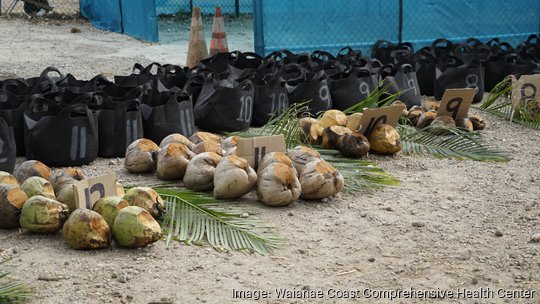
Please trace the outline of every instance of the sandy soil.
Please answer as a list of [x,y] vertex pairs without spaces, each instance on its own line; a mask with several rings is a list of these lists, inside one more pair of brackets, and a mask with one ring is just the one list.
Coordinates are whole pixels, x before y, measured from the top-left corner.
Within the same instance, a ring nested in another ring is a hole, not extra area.
[[[245,202],[256,212],[255,216],[272,223],[287,240],[287,245],[270,256],[247,255],[235,252],[221,253],[208,248],[176,244],[166,247],[164,241],[139,250],[113,249],[95,252],[82,252],[69,249],[60,236],[40,236],[18,231],[0,231],[0,254],[14,257],[11,266],[15,276],[32,283],[36,290],[35,303],[248,303],[255,300],[233,299],[233,289],[248,291],[267,290],[272,298],[259,301],[265,303],[419,303],[540,303],[540,243],[531,242],[533,235],[540,233],[540,176],[540,132],[513,125],[488,115],[486,137],[511,153],[513,159],[507,163],[486,163],[426,157],[372,157],[379,165],[402,181],[402,185],[367,194],[343,196],[328,203],[299,202],[288,208],[273,209],[264,207],[255,201]],[[102,72],[127,74],[134,62],[148,63],[154,60],[181,64],[186,57],[181,46],[172,47],[145,44],[125,36],[95,30],[85,23],[31,23],[26,21],[0,19],[0,76],[34,76],[50,64],[85,79]],[[376,290],[411,290],[494,292],[492,299],[459,298],[455,299],[375,299]],[[114,170],[126,181],[149,181],[146,177],[127,174],[122,167],[122,160],[98,160],[84,169],[90,176]],[[324,299],[277,299],[278,288],[324,292]],[[534,298],[501,298],[501,290],[534,292]],[[333,291],[354,291],[348,295],[359,295],[358,299],[331,298]],[[71,27],[83,29],[81,34],[70,34]]]

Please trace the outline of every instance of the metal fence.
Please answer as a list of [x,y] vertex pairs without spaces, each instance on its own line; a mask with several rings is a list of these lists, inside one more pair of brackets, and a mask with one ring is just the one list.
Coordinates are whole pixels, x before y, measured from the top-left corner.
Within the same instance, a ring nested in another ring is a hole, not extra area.
[[238,17],[241,14],[252,13],[252,0],[156,0],[156,13],[158,16],[163,15],[173,15],[191,12],[194,6],[200,7],[203,14],[213,14],[216,6],[221,6],[223,13],[236,16]]
[[0,13],[3,15],[14,15],[43,16],[45,17],[49,16],[62,17],[60,16],[70,17],[79,16],[79,0],[32,0],[28,1],[14,0],[0,0]]

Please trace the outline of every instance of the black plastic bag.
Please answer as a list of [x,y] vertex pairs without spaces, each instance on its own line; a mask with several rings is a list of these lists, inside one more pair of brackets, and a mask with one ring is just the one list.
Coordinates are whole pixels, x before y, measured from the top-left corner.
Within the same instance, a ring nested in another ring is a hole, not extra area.
[[491,91],[499,82],[503,81],[506,76],[511,75],[519,75],[517,76],[533,74],[536,66],[531,60],[527,61],[522,60],[516,53],[507,53],[505,54],[500,54],[496,56],[492,56],[485,64],[485,91]]
[[27,159],[39,160],[49,166],[76,166],[85,165],[96,159],[98,152],[98,129],[97,122],[89,108],[83,104],[75,104],[63,107],[51,100],[35,95],[30,98],[30,103],[24,113],[26,155]]
[[444,58],[437,64],[436,77],[434,88],[434,95],[437,100],[441,99],[446,89],[461,88],[473,88],[477,90],[473,100],[473,104],[482,101],[484,92],[484,70],[482,64],[479,60],[473,60],[467,63],[465,63],[455,56],[448,56]]
[[401,92],[401,95],[397,98],[405,103],[408,109],[409,109],[413,106],[421,104],[421,98],[420,91],[416,74],[412,66],[408,64],[404,64],[400,66],[395,66],[391,64],[389,65],[385,65],[379,72],[381,82],[380,86],[387,89],[387,93],[382,95],[382,98]]
[[330,85],[330,90],[333,108],[340,110],[344,110],[366,99],[377,86],[377,77],[373,75],[368,68],[361,68],[335,75]]
[[[137,63],[134,66],[132,70],[132,74],[127,76],[114,76],[114,82],[117,86],[128,87],[134,87],[143,86],[153,80],[160,78],[164,74],[164,69],[162,65],[158,63],[154,62],[145,67]],[[152,70],[155,68],[155,71]]]
[[243,130],[249,128],[253,115],[253,107],[255,90],[251,81],[247,79],[240,82],[234,81],[227,79],[221,80],[214,74],[208,74],[197,102],[194,107],[194,113],[196,125],[201,129],[212,132],[223,131],[231,132]]
[[8,172],[13,173],[15,167],[16,159],[16,148],[15,139],[13,131],[13,128],[9,126],[7,122],[0,116],[0,171]]
[[439,38],[439,39],[434,40],[431,46],[431,51],[432,53],[438,60],[452,54],[452,52],[454,48],[453,43],[448,40],[443,38]]
[[191,136],[195,131],[192,100],[188,93],[184,91],[172,92],[159,92],[156,90],[152,90],[143,96],[142,99],[141,109],[143,120],[144,137],[153,141],[158,144],[167,136],[174,133],[179,133],[187,137]]
[[404,42],[397,45],[396,44],[395,50],[390,53],[390,57],[394,58],[392,63],[396,65],[396,66],[400,66],[404,64],[408,64],[415,68],[414,51],[412,44],[408,42]]
[[4,119],[7,124],[11,127],[14,134],[14,141],[16,145],[17,149],[17,156],[25,156],[24,132],[23,115],[27,104],[26,100],[27,96],[18,96],[6,90],[0,90],[0,117]]
[[389,64],[394,62],[394,60],[392,56],[391,57],[392,52],[396,49],[396,47],[392,42],[385,40],[379,40],[372,46],[371,51],[371,57],[376,59],[383,63],[384,64]]
[[347,66],[365,66],[360,63],[362,59],[362,54],[361,50],[355,50],[350,47],[343,47],[338,53],[336,57],[336,59],[342,63]]
[[316,73],[312,72],[307,72],[298,64],[289,64],[283,67],[282,75],[286,81],[286,88],[288,93],[289,103],[292,104],[307,102],[309,113],[313,116],[317,116],[321,112],[328,110],[332,108],[332,101],[329,87],[327,77],[323,70]]
[[436,75],[436,69],[437,61],[431,51],[431,48],[425,47],[416,52],[415,56],[416,66],[416,73],[421,95],[434,96],[434,82]]
[[252,82],[254,87],[253,112],[251,126],[260,127],[266,124],[271,118],[281,114],[289,107],[289,102],[287,92],[285,88],[285,82],[281,77],[268,75],[264,78],[254,72],[249,78]]

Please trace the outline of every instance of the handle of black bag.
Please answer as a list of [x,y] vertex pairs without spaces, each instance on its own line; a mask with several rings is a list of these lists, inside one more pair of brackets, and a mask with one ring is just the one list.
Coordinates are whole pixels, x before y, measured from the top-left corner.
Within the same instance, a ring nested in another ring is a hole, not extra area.
[[[452,42],[447,39],[443,38],[439,38],[439,39],[434,40],[431,46],[433,50],[437,48],[438,47],[445,48],[443,49],[448,49],[452,48],[453,44]],[[442,43],[446,44],[444,45],[446,46],[441,46]]]
[[288,74],[288,72],[295,71],[300,73],[300,75],[304,75],[305,74],[305,70],[300,64],[294,63],[290,63],[285,65],[281,69],[284,74]]
[[323,62],[330,62],[328,61],[333,60],[336,58],[330,53],[325,51],[319,50],[314,50],[310,56],[311,59],[321,60],[319,61]]
[[414,53],[414,49],[412,43],[410,42],[403,42],[396,45],[396,50],[408,50]]
[[474,51],[473,47],[468,44],[464,43],[460,43],[458,44],[454,44],[453,47],[453,52],[456,53],[462,53],[460,54],[467,53],[471,53]]
[[[372,48],[373,49],[379,49],[383,48],[388,49],[395,49],[395,45],[391,42],[387,40],[382,39],[377,41],[376,41]],[[386,47],[383,47],[384,46]]]
[[395,65],[393,64],[385,64],[387,65],[383,65],[379,70],[379,75],[381,79],[384,79],[385,77],[393,75],[395,72]]
[[540,38],[535,34],[533,34],[529,36],[526,42],[528,44],[533,44],[532,41],[535,40],[536,40],[536,43],[539,43],[540,42]]
[[253,52],[243,52],[241,53],[244,57],[245,58],[249,60],[258,60],[262,61],[264,59],[261,56]]
[[160,64],[156,62],[153,62],[143,69],[142,73],[148,74],[149,75],[153,75],[155,74],[152,74],[152,70],[154,66],[157,67],[156,75],[162,75],[163,73],[163,66]]
[[452,55],[447,55],[440,59],[439,62],[444,64],[447,65],[458,66],[464,64],[464,63],[459,57]]
[[137,63],[135,63],[132,69],[132,75],[141,75],[144,69],[144,68],[141,64]]
[[362,78],[371,76],[371,72],[368,68],[362,67],[355,70],[354,73],[358,78]]
[[40,79],[47,80],[54,82],[49,75],[49,73],[53,72],[57,73],[60,77],[62,80],[64,77],[64,75],[55,67],[50,66],[45,69],[44,69],[40,75]]
[[403,64],[398,68],[405,74],[407,74],[415,72],[412,66],[412,65],[405,63],[407,64]]
[[370,69],[371,68],[382,68],[383,66],[382,62],[375,58],[373,58],[369,60]]
[[467,39],[465,43],[474,48],[478,47],[476,46],[484,45],[479,39],[472,37],[471,37]]
[[434,60],[435,58],[430,47],[423,47],[415,53],[415,60],[417,61],[426,62],[430,62]]
[[76,104],[70,105],[61,110],[58,116],[61,116],[67,118],[71,120],[72,119],[71,115],[73,114],[77,114],[86,116],[90,118],[93,118],[87,106],[83,104],[78,103]]
[[[43,112],[48,110],[48,103],[49,103],[53,102],[43,97],[43,95],[39,94],[33,94],[27,98],[28,105],[28,109],[30,109],[34,113],[39,112]],[[36,108],[41,108],[39,109]]]
[[[347,56],[353,52],[355,51],[350,47],[349,46],[341,48],[337,54],[339,56]],[[344,53],[342,52],[346,51],[348,52]]]
[[502,42],[497,46],[504,52],[513,52],[515,51],[512,45],[506,42]]
[[511,53],[506,53],[504,56],[504,62],[507,63],[513,63],[515,64],[519,59],[519,55],[517,53],[509,52]]
[[185,74],[185,70],[181,67],[177,65],[170,64],[166,64],[162,66],[163,70],[163,74],[168,75],[175,75],[181,72]]
[[185,90],[181,90],[176,92],[171,96],[170,101],[174,101],[175,104],[178,104],[185,101],[190,101],[191,103],[191,97]]
[[487,46],[492,47],[496,45],[500,44],[500,39],[498,38],[494,38],[492,39],[487,42],[486,43]]

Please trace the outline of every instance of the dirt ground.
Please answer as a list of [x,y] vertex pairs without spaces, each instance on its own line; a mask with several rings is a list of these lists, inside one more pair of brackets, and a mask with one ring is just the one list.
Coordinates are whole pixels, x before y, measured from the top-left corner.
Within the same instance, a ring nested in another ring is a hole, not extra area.
[[[512,160],[507,163],[490,163],[416,156],[372,157],[381,167],[402,181],[402,185],[367,194],[343,196],[328,203],[298,202],[287,208],[267,208],[255,201],[245,202],[256,212],[255,216],[274,224],[279,233],[287,238],[287,245],[270,256],[248,255],[234,252],[222,253],[209,248],[174,243],[168,247],[162,241],[141,250],[110,249],[101,251],[85,252],[70,250],[59,235],[41,236],[18,231],[0,231],[0,254],[14,257],[10,265],[15,276],[32,284],[36,291],[35,303],[314,303],[540,303],[540,243],[532,241],[534,235],[540,233],[540,132],[511,124],[484,113],[488,126],[484,136],[512,154]],[[84,23],[35,23],[0,18],[0,76],[35,76],[49,64],[78,77],[89,78],[99,73],[126,74],[135,62],[148,63],[154,60],[182,64],[185,56],[181,49],[175,54],[159,45],[149,45],[121,35],[99,31]],[[127,174],[122,167],[122,160],[101,159],[83,168],[89,176],[114,171],[126,182],[148,181],[147,177]],[[428,299],[378,299],[383,290],[439,291],[439,296]],[[324,299],[277,299],[277,289],[322,292]],[[268,292],[272,299],[251,300],[233,299],[233,290]],[[484,299],[465,298],[464,292],[474,292],[491,298]],[[451,291],[462,295],[458,298],[442,298],[441,293]],[[71,27],[81,28],[81,34],[70,34]],[[505,290],[520,298],[503,297]]]

